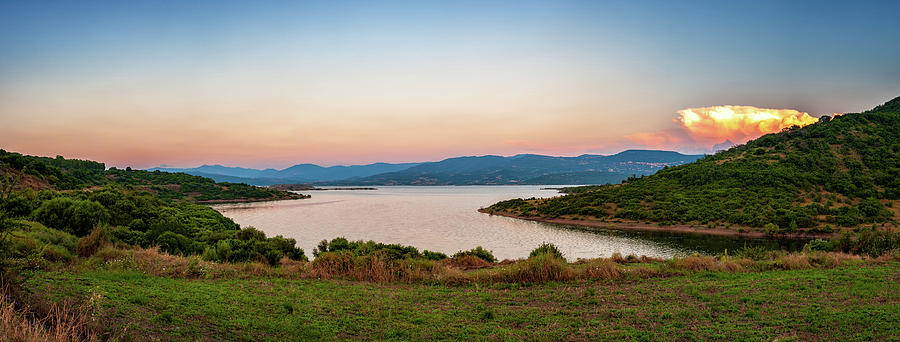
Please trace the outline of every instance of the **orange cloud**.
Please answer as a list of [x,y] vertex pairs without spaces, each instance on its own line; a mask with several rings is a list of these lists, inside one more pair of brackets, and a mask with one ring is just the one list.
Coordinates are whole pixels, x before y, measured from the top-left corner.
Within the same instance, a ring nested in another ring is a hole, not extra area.
[[727,139],[737,143],[742,143],[765,134],[781,131],[782,129],[796,125],[803,126],[817,122],[818,118],[813,117],[806,113],[791,109],[775,109],[759,108],[752,106],[738,106],[726,105],[720,106],[682,109],[678,111],[679,116],[675,119],[692,139],[700,143],[718,143]]

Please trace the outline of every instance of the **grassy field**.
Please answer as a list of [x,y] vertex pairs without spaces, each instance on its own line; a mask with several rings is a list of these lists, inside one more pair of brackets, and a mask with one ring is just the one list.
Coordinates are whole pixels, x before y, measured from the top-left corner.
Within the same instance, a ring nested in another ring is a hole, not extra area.
[[623,340],[897,340],[900,335],[900,262],[844,266],[840,268],[736,273],[702,271],[673,277],[630,280],[578,281],[533,285],[507,284],[432,285],[417,283],[383,283],[253,277],[246,279],[192,280],[155,276],[135,271],[90,270],[75,272],[37,272],[30,274],[24,288],[33,295],[58,301],[68,298],[84,298],[95,307],[95,317],[104,327],[117,327],[127,336],[140,339],[185,340],[302,340],[318,339],[450,340]]

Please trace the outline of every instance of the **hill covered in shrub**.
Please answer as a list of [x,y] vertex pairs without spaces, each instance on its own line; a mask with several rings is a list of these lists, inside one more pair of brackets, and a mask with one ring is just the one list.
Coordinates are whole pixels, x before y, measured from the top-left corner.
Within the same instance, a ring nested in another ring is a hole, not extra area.
[[25,258],[31,256],[54,261],[67,261],[75,255],[89,255],[105,245],[115,244],[145,247],[158,246],[162,251],[175,255],[197,255],[208,261],[231,262],[258,261],[274,264],[284,257],[295,260],[305,260],[304,251],[296,247],[296,240],[279,236],[266,237],[264,233],[251,227],[243,229],[237,224],[210,207],[187,202],[162,199],[147,192],[126,192],[114,186],[89,191],[62,192],[47,190],[37,192],[30,190],[0,195],[0,219],[5,240],[0,246],[14,258]]
[[508,215],[602,220],[615,219],[672,224],[736,225],[765,228],[768,232],[784,232],[804,230],[828,231],[836,227],[853,227],[863,224],[896,222],[900,195],[900,96],[867,112],[820,118],[818,123],[802,127],[793,126],[778,133],[768,134],[744,144],[688,164],[666,168],[651,176],[633,177],[619,184],[565,189],[568,195],[549,199],[515,199],[497,203],[482,211]]
[[305,198],[303,195],[239,183],[218,183],[209,178],[180,173],[174,173],[113,168],[107,169],[104,163],[86,160],[66,159],[61,156],[54,158],[24,155],[0,149],[0,177],[5,178],[5,182],[17,190],[28,188],[35,190],[49,189],[64,190],[74,190],[116,184],[131,190],[148,191],[162,198],[205,203],[286,199]]

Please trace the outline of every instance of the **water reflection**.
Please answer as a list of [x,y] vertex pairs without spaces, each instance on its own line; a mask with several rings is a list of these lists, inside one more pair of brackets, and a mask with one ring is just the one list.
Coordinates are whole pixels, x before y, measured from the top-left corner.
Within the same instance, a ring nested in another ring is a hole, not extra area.
[[610,255],[616,253],[668,257],[678,254],[703,253],[720,253],[726,249],[734,250],[747,244],[796,249],[797,242],[766,240],[751,240],[726,237],[684,234],[651,233],[585,229],[580,227],[543,223],[482,214],[475,210],[501,200],[520,197],[549,197],[559,195],[555,190],[542,190],[540,186],[447,186],[443,187],[381,187],[377,190],[334,190],[313,192],[311,199],[283,201],[218,205],[213,207],[243,226],[253,226],[271,235],[280,235],[297,239],[300,246],[309,253],[320,240],[341,236],[354,240],[371,240],[389,243],[398,243],[451,254],[459,250],[481,246],[492,251],[500,259],[526,257],[531,250],[543,242],[556,243],[567,258],[590,258]]

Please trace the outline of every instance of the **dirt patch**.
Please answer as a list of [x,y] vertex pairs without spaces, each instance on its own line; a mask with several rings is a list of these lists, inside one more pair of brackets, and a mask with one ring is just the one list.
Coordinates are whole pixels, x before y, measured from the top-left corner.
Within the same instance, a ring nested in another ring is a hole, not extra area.
[[11,176],[15,184],[12,190],[15,191],[20,191],[28,189],[38,191],[46,189],[54,189],[55,187],[48,181],[34,175],[28,174],[18,170],[6,166],[4,167],[0,167],[0,177],[4,177]]

